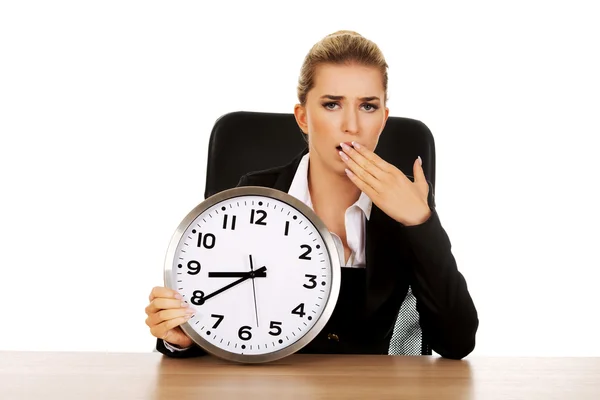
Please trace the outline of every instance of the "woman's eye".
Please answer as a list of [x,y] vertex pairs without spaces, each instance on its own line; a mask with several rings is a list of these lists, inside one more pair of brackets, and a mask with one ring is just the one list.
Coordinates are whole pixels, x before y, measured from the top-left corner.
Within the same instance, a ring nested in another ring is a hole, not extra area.
[[330,103],[326,103],[325,102],[324,107],[329,109],[333,109],[334,108],[329,106],[336,106],[337,104],[333,102],[328,102]]
[[378,107],[372,104],[364,104],[364,107],[368,107],[371,108],[366,110],[368,111],[373,111],[378,109]]

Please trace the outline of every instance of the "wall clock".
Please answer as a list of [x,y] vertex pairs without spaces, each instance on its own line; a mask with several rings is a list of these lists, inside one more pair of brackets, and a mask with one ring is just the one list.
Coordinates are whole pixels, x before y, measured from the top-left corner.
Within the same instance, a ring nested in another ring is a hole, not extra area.
[[313,211],[303,203],[289,194],[272,188],[249,186],[222,191],[205,200],[191,211],[181,222],[171,239],[165,260],[164,280],[166,286],[179,292],[197,312],[180,328],[198,345],[211,354],[232,361],[247,363],[269,362],[293,354],[309,343],[323,328],[333,312],[339,293],[341,274],[338,254],[329,230]]

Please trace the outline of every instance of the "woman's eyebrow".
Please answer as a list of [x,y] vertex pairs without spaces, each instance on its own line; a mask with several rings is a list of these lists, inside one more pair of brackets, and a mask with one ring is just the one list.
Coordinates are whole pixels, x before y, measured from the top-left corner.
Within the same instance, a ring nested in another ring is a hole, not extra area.
[[[340,100],[344,100],[345,98],[345,96],[325,95],[324,95],[320,97],[322,98],[320,99],[327,99],[339,101]],[[377,96],[369,96],[360,98],[358,99],[362,101],[367,101],[380,100]]]

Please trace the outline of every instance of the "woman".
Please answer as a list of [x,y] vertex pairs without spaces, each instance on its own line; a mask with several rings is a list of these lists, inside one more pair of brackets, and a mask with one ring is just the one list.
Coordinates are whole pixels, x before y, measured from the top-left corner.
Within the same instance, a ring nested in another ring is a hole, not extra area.
[[[446,358],[461,359],[473,351],[478,323],[477,313],[463,277],[457,269],[449,240],[438,219],[432,192],[422,170],[420,157],[413,164],[414,178],[408,176],[373,153],[388,118],[387,97],[387,63],[376,44],[351,31],[338,31],[315,44],[306,57],[302,67],[298,87],[299,104],[293,109],[298,125],[307,138],[308,148],[288,165],[244,175],[238,186],[264,186],[286,191],[312,208],[332,233],[337,246],[342,267],[342,280],[339,298],[331,318],[318,336],[299,352],[306,353],[338,353],[387,354],[398,314],[405,331],[399,342],[400,354],[430,354],[431,349]],[[167,288],[157,287],[151,291],[146,323],[157,340],[157,350],[171,357],[188,357],[206,354],[179,328],[193,313],[177,292]]]

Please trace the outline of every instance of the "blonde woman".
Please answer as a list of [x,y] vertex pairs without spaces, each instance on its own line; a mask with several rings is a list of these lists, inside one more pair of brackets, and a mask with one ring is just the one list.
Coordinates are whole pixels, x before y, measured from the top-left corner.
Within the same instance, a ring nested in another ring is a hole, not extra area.
[[[332,316],[320,334],[299,352],[304,353],[389,354],[394,328],[400,326],[403,332],[396,331],[395,354],[431,354],[431,349],[445,358],[461,359],[473,351],[479,322],[476,309],[451,251],[451,244],[437,214],[431,188],[422,170],[420,157],[414,161],[413,176],[409,177],[373,153],[390,112],[387,106],[388,66],[381,51],[375,43],[352,31],[338,31],[324,38],[312,47],[302,65],[297,91],[299,104],[294,107],[295,120],[307,139],[307,149],[287,165],[265,171],[253,172],[242,177],[239,186],[266,186],[287,192],[311,207],[331,232],[337,245],[342,269],[342,280],[339,298]],[[170,357],[190,357],[205,354],[179,327],[194,313],[174,290],[157,286],[151,291],[146,323],[157,340],[157,350]]]

